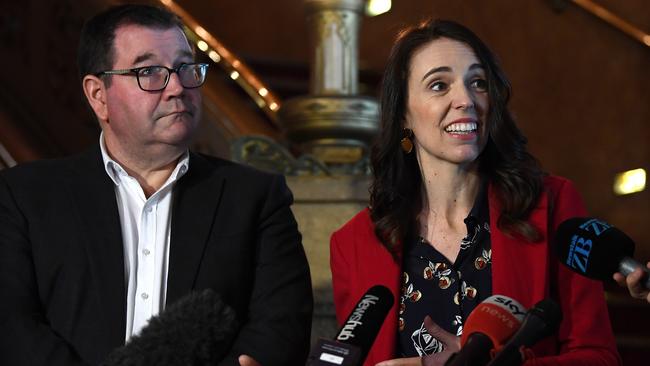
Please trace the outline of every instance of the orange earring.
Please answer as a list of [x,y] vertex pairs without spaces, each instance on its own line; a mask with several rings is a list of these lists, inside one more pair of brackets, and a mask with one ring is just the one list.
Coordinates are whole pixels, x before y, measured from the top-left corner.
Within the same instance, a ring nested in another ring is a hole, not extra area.
[[413,149],[413,143],[412,139],[414,135],[412,130],[408,128],[403,128],[403,137],[400,142],[402,150],[407,154],[411,153]]

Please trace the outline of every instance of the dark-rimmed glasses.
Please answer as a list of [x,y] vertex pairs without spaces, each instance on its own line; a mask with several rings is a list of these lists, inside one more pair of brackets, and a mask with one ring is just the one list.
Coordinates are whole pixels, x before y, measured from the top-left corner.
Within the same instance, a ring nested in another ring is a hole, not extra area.
[[124,75],[135,74],[138,85],[143,91],[159,91],[165,89],[170,79],[171,73],[177,73],[181,84],[185,88],[190,89],[200,87],[205,81],[208,67],[208,63],[191,63],[187,64],[182,64],[175,68],[170,68],[163,66],[148,66],[128,69],[110,70],[97,73],[94,76],[111,75]]

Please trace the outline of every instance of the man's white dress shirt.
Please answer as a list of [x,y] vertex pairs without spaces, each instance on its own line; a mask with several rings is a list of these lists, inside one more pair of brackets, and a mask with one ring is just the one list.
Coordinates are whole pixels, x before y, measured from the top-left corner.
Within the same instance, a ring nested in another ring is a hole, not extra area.
[[115,184],[115,191],[123,239],[125,284],[127,289],[126,335],[125,340],[138,333],[147,323],[150,318],[164,309],[166,295],[171,225],[172,189],[176,181],[187,172],[189,165],[189,152],[182,155],[171,175],[158,191],[146,198],[142,188],[136,179],[132,177],[115,161],[108,155],[102,133],[100,137],[100,145],[106,172]]

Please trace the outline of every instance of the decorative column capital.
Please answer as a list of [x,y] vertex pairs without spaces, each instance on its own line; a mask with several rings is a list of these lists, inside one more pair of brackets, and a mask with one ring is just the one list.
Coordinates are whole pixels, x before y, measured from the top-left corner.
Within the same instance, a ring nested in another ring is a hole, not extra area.
[[306,7],[308,12],[317,12],[329,10],[346,10],[355,12],[362,13],[364,8],[365,2],[364,0],[304,0]]
[[359,96],[358,91],[358,35],[366,0],[304,0],[309,25],[311,30],[313,51],[311,64],[310,95],[294,98],[285,102],[279,112],[279,116],[287,136],[296,150],[313,156],[327,165],[334,172],[368,172],[367,166],[369,146],[378,129],[379,111],[378,104],[374,98]]

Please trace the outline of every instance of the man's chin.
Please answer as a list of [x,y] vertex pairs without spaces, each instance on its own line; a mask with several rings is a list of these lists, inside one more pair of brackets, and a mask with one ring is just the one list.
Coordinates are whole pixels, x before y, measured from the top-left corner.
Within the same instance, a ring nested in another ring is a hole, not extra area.
[[193,113],[187,112],[183,112],[181,113],[176,113],[168,114],[158,118],[158,121],[161,122],[170,124],[175,123],[192,123],[196,124],[198,120]]
[[163,129],[158,135],[159,137],[159,141],[161,141],[171,145],[182,146],[189,146],[193,140],[196,134],[197,130],[197,126],[190,122],[184,123],[176,122]]

